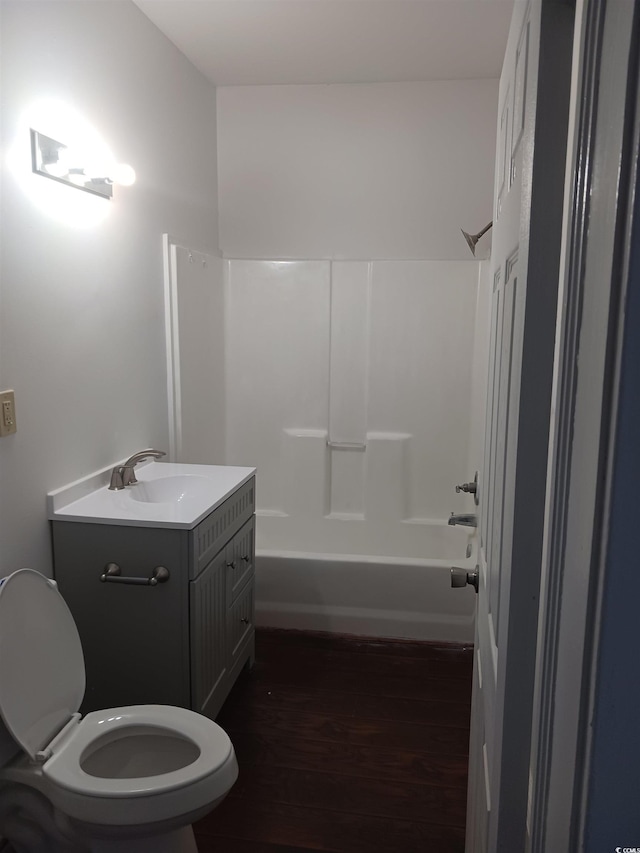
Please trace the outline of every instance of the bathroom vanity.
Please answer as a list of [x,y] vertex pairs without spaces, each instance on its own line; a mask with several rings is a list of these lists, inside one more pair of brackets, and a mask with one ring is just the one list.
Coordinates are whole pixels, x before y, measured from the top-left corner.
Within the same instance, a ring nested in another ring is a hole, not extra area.
[[48,496],[52,530],[55,580],[75,619],[84,649],[87,686],[82,711],[134,704],[166,704],[184,706],[214,719],[242,668],[254,661],[255,468],[154,463],[136,469],[139,483],[117,492],[109,491],[100,472],[103,481],[97,490],[75,484]]

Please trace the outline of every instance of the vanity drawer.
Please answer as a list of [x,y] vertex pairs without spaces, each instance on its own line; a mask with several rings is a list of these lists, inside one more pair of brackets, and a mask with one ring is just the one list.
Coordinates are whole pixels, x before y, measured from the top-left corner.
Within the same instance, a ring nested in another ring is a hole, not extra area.
[[227,581],[226,587],[227,597],[227,605],[230,606],[235,600],[249,578],[254,574],[254,556],[255,518],[252,517],[236,535],[226,548]]
[[249,581],[227,613],[228,637],[230,645],[231,659],[231,667],[247,641],[254,631],[254,582]]
[[194,578],[207,566],[210,561],[253,515],[255,507],[255,478],[251,478],[248,482],[243,485],[220,506],[191,531],[191,548],[192,558],[190,562],[190,578]]

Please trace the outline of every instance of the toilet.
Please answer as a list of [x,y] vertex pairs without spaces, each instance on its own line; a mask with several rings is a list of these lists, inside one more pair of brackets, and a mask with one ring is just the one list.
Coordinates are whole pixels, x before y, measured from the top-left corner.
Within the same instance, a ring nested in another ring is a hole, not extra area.
[[187,709],[162,705],[140,705],[95,711],[82,718],[78,711],[86,688],[82,648],[75,622],[54,581],[31,569],[21,569],[0,581],[0,745],[9,744],[14,755],[9,758],[0,751],[0,837],[8,840],[17,853],[197,853],[191,824],[219,804],[237,780],[238,768],[233,746],[227,734],[216,723]]

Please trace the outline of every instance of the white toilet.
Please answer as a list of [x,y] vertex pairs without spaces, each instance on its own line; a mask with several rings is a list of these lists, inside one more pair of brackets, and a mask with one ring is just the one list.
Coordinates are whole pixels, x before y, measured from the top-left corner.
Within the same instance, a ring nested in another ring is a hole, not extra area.
[[[0,837],[8,839],[18,853],[197,853],[191,822],[205,815],[223,799],[238,777],[238,769],[233,746],[227,734],[214,722],[192,711],[171,706],[145,705],[106,709],[81,717],[78,711],[85,691],[85,669],[80,639],[72,615],[53,582],[32,569],[22,569],[0,580],[0,717],[4,726],[3,736],[17,754],[0,766]],[[161,667],[160,660],[148,665]]]

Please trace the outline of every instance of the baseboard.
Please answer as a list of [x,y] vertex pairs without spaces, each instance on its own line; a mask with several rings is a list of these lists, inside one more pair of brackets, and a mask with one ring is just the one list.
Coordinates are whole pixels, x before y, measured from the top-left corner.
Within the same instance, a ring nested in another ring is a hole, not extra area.
[[380,610],[321,605],[296,604],[270,601],[256,603],[256,625],[262,627],[279,628],[383,638],[446,642],[472,644],[474,639],[474,617],[420,613],[409,611]]

